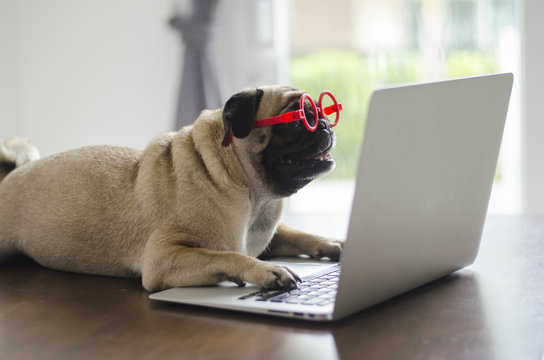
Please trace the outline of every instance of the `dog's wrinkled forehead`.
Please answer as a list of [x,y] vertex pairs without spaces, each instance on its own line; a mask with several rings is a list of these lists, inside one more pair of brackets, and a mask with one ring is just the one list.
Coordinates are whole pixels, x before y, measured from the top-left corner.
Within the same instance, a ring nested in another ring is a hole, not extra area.
[[289,111],[293,111],[303,92],[293,87],[276,85],[274,86],[266,86],[259,88],[247,89],[234,94],[225,104],[223,108],[222,115],[224,130],[223,146],[228,147],[231,142],[233,136],[240,139],[247,137],[252,131],[254,122],[258,120],[273,117]]
[[267,86],[258,88],[263,91],[263,93],[260,104],[256,114],[256,120],[272,117],[293,110],[292,108],[294,104],[298,104],[299,100],[303,93],[303,92],[293,87],[285,86]]

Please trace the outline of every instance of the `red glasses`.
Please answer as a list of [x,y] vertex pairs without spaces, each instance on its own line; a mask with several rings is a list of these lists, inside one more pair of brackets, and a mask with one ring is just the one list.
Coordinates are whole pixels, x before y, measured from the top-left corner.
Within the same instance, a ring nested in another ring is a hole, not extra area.
[[[342,104],[337,101],[333,94],[329,90],[324,90],[319,97],[318,106],[308,93],[303,93],[300,99],[300,108],[301,109],[270,118],[255,121],[253,127],[256,128],[274,125],[282,123],[287,123],[302,120],[307,130],[313,132],[317,129],[319,121],[314,119],[325,118],[329,123],[329,127],[333,127],[337,125],[339,118],[340,111],[342,110]],[[313,124],[311,124],[309,118],[312,118],[307,112],[304,104],[307,99],[313,111],[313,114],[317,114],[314,118]],[[331,122],[327,116],[336,114],[334,122]]]
[[[300,106],[299,110],[294,111],[270,118],[254,121],[253,128],[256,128],[297,121],[302,120],[307,130],[313,132],[318,128],[319,120],[322,118],[328,121],[330,127],[336,126],[339,120],[339,116],[342,106],[330,91],[326,90],[320,94],[317,107],[315,102],[308,93],[303,93],[300,98]],[[232,130],[229,128],[228,133],[223,142],[223,146],[228,147],[232,142]],[[308,101],[315,116],[308,114],[304,105],[306,100]],[[335,114],[335,118],[334,122],[331,122],[328,116],[332,115]],[[313,124],[309,122],[312,118],[314,119]]]

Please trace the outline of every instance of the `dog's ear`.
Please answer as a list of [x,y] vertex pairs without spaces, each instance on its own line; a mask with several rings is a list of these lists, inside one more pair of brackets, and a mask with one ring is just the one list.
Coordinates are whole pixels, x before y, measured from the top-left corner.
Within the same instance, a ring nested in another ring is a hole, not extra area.
[[248,136],[252,129],[256,114],[264,91],[260,89],[253,89],[240,92],[233,95],[226,103],[223,109],[223,117],[224,133],[223,146],[229,146],[232,140],[232,135],[238,138],[244,138]]

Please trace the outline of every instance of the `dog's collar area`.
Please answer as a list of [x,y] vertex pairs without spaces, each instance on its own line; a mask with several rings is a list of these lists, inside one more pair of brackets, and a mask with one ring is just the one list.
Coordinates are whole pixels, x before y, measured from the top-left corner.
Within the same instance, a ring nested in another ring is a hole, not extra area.
[[229,128],[227,135],[224,140],[222,145],[225,147],[229,147],[231,145],[233,138],[232,130]]

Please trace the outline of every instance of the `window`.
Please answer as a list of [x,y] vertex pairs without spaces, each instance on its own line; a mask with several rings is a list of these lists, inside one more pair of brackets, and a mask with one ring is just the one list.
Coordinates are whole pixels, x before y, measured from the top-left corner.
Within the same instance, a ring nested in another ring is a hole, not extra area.
[[[519,38],[516,20],[516,4],[514,0],[439,0],[435,1],[415,0],[340,0],[322,3],[317,6],[310,0],[291,1],[291,53],[290,72],[292,84],[316,96],[324,89],[330,89],[344,105],[341,126],[335,127],[338,143],[333,155],[337,163],[337,170],[305,188],[290,200],[288,210],[292,215],[298,212],[347,212],[350,208],[360,140],[363,133],[368,99],[373,89],[383,86],[487,74],[497,72],[518,72],[519,56]],[[520,118],[515,89],[511,102],[507,126],[490,206],[490,212],[510,213],[520,211],[520,179],[516,177],[519,172],[519,138]],[[329,199],[315,201],[314,191],[318,191]]]

